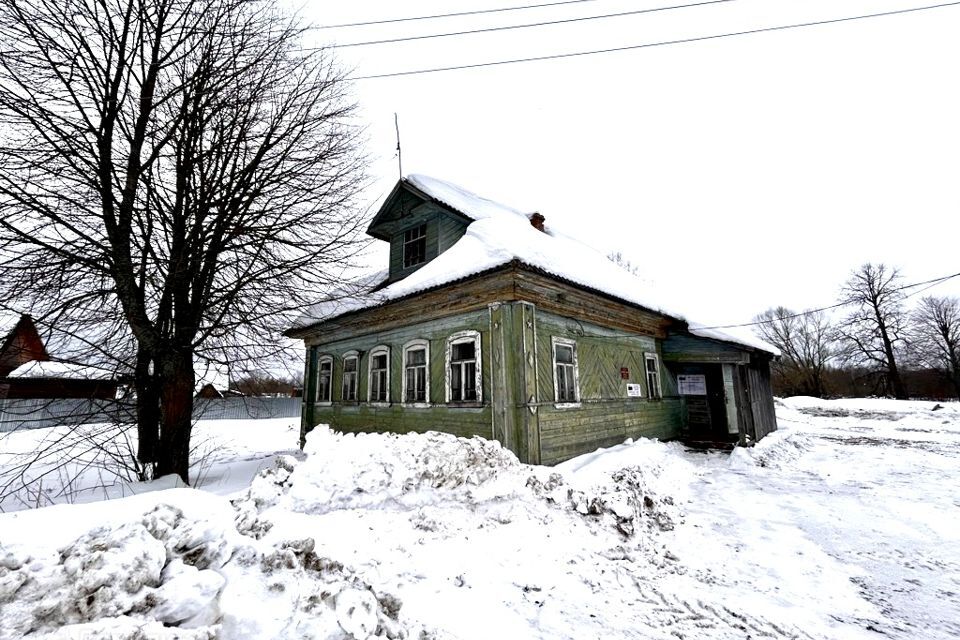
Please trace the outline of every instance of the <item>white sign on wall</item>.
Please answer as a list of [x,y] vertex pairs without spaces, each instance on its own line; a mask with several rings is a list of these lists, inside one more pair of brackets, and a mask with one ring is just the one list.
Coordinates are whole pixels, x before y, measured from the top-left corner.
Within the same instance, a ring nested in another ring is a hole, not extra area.
[[678,375],[677,378],[679,395],[707,395],[705,375]]
[[627,383],[627,393],[628,397],[642,397],[642,390],[640,384],[632,383]]

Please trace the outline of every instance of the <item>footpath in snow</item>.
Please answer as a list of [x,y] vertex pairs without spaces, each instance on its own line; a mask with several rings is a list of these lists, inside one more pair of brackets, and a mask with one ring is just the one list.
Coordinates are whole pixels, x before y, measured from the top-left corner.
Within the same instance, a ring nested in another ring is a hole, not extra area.
[[[525,466],[494,442],[441,435],[342,435],[320,428],[310,435],[305,456],[281,455],[245,489],[229,494],[242,472],[229,479],[225,454],[207,471],[213,492],[169,488],[106,502],[57,506],[0,515],[0,638],[224,639],[505,638],[921,638],[935,640],[960,637],[960,482],[960,406],[952,402],[935,411],[931,402],[832,401],[797,398],[777,402],[779,430],[753,448],[726,454],[689,452],[680,444],[642,440],[586,455],[553,468]],[[261,431],[234,432],[229,455],[249,466],[262,464],[269,446]]]

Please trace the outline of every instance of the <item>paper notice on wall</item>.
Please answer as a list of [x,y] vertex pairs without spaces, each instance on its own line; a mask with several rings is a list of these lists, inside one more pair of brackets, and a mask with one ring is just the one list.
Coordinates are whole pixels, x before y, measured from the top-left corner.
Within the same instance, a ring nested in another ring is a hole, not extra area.
[[707,395],[705,375],[677,375],[678,390],[680,395]]
[[627,393],[628,397],[642,397],[642,393],[641,384],[629,383],[627,385]]

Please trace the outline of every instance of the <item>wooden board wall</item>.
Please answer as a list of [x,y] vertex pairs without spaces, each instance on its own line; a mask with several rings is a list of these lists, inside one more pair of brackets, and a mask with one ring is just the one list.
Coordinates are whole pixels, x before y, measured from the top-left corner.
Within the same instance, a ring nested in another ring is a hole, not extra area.
[[[312,346],[308,350],[309,374],[305,383],[303,433],[317,424],[324,423],[346,431],[371,431],[377,423],[383,431],[409,431],[442,430],[466,436],[479,435],[488,438],[492,436],[490,407],[491,379],[486,359],[491,350],[488,311],[484,309],[457,316],[410,324],[403,327]],[[446,402],[446,345],[450,334],[465,330],[479,331],[481,339],[481,380],[482,404],[478,407],[447,407]],[[414,339],[427,340],[430,348],[429,369],[430,384],[429,407],[410,407],[402,404],[403,346]],[[389,347],[389,395],[390,407],[374,406],[367,402],[369,383],[369,355],[372,348],[383,345]],[[342,402],[343,356],[350,351],[359,351],[358,402]],[[332,401],[329,407],[315,401],[317,361],[324,356],[333,357]]]

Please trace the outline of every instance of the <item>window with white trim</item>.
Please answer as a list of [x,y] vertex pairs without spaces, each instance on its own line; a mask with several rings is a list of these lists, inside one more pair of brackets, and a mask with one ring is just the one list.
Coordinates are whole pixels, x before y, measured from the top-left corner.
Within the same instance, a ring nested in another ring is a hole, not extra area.
[[416,340],[404,346],[403,355],[403,367],[404,371],[403,386],[403,395],[404,403],[411,404],[427,403],[429,399],[429,343],[424,340]]
[[327,403],[331,402],[332,373],[333,371],[333,358],[330,356],[320,356],[318,363],[318,367],[316,393],[316,401]]
[[552,339],[554,367],[555,401],[559,403],[575,403],[579,401],[576,341],[554,337]]
[[385,346],[378,346],[371,350],[369,358],[368,393],[368,401],[374,403],[388,403],[390,394],[389,387],[390,378],[389,375],[389,348]]
[[448,403],[478,403],[482,401],[481,376],[481,361],[480,334],[476,331],[463,331],[452,335],[447,339],[446,360],[446,398]]
[[343,360],[342,401],[357,401],[359,358],[355,351],[344,355]]
[[648,397],[652,399],[662,398],[662,392],[660,378],[659,357],[654,353],[644,353],[646,377],[648,392]]
[[403,249],[403,267],[408,268],[424,262],[426,257],[426,224],[423,224],[404,232]]

